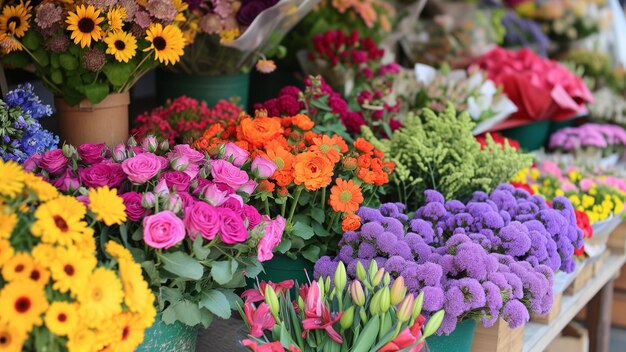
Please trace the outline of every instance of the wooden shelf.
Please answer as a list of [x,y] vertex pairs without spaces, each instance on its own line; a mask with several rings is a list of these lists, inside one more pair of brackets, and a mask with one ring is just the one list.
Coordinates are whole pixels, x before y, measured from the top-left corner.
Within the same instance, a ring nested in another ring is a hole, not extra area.
[[594,277],[576,294],[572,296],[563,296],[561,304],[561,311],[558,317],[549,325],[545,325],[533,323],[526,324],[524,332],[524,341],[523,352],[542,352],[559,334],[568,323],[573,320],[576,315],[596,294],[605,284],[615,277],[626,261],[626,255],[616,255],[612,254],[607,259],[601,271]]

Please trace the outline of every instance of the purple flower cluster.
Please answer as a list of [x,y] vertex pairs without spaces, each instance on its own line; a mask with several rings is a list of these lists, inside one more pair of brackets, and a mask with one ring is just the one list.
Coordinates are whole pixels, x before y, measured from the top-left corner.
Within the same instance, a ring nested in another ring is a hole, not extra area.
[[561,129],[552,135],[550,141],[550,148],[555,149],[561,149],[565,151],[569,151],[586,147],[591,147],[603,149],[617,146],[622,147],[626,145],[626,130],[620,126],[607,124],[599,124],[589,123],[576,127],[572,127]]
[[426,204],[418,209],[412,218],[406,215],[402,204],[384,204],[378,209],[362,208],[357,212],[363,223],[359,231],[346,232],[339,244],[340,248],[337,258],[323,257],[315,265],[315,276],[332,275],[339,261],[345,262],[351,279],[356,276],[356,266],[359,261],[366,267],[372,259],[394,277],[402,275],[408,288],[413,292],[425,292],[424,311],[431,312],[444,308],[447,313],[439,332],[452,333],[458,321],[469,318],[480,319],[486,327],[493,325],[499,317],[503,317],[513,329],[528,321],[530,313],[546,314],[553,304],[553,273],[558,270],[574,271],[573,250],[582,240],[582,233],[577,229],[573,208],[567,199],[555,199],[553,208],[548,207],[544,199],[508,185],[501,185],[490,195],[478,191],[468,203],[452,200],[446,202],[441,194],[435,191],[425,191]]

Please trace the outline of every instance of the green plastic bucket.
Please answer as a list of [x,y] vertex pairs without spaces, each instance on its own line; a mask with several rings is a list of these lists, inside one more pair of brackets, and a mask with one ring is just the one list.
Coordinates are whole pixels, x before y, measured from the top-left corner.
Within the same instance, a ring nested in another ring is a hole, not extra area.
[[313,272],[314,264],[301,256],[294,260],[282,254],[274,254],[274,257],[270,260],[262,263],[265,271],[260,273],[257,277],[252,279],[248,278],[247,283],[248,288],[254,288],[257,278],[259,282],[264,281],[270,281],[277,283],[287,280],[293,280],[300,284],[308,283],[308,279],[304,269],[308,272],[309,277],[313,280]]
[[455,330],[449,335],[443,335],[439,336],[435,335],[426,338],[427,344],[431,352],[470,352],[472,344],[473,338],[477,323],[474,319],[469,319],[458,323]]
[[196,344],[198,332],[198,326],[191,327],[177,321],[173,324],[168,325],[162,322],[160,313],[155,318],[155,323],[149,328],[145,330],[145,335],[143,343],[136,348],[135,352],[153,352],[164,351],[193,352],[196,350]]
[[518,141],[522,149],[529,151],[539,149],[545,145],[549,136],[549,130],[552,122],[548,120],[543,120],[501,131],[501,135]]
[[167,99],[174,99],[184,95],[202,101],[206,101],[208,106],[213,106],[221,99],[228,100],[234,97],[240,97],[238,105],[246,109],[248,104],[250,77],[249,73],[217,76],[189,75],[162,70],[157,70],[156,78],[157,94],[157,98],[160,104],[164,104]]

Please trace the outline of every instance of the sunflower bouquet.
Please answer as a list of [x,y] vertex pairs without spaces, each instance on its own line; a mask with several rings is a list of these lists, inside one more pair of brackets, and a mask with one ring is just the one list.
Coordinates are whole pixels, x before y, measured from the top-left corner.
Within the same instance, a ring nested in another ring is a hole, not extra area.
[[[223,147],[211,158],[183,144],[170,148],[167,142],[148,135],[138,146],[133,139],[110,150],[105,144],[82,144],[77,149],[67,144],[61,149],[30,157],[25,167],[47,178],[62,192],[86,201],[87,189],[91,187],[110,187],[120,194],[121,199],[115,206],[110,202],[107,211],[126,219],[121,225],[96,234],[100,241],[114,239],[130,250],[137,261],[141,263],[150,286],[158,298],[157,306],[163,322],[169,324],[179,321],[189,326],[209,325],[215,315],[227,319],[237,299],[232,289],[245,285],[244,274],[254,278],[262,269],[261,262],[271,259],[274,247],[280,243],[285,225],[284,219],[280,217],[272,219],[249,204],[259,182],[270,175],[275,168],[274,163],[260,156],[249,162],[244,158],[232,158],[229,147]],[[90,198],[90,206],[94,207],[94,201]]]
[[183,13],[188,5],[181,0],[159,0],[141,1],[119,0],[86,2],[82,1],[62,2],[44,1],[33,7],[28,0],[17,3],[4,4],[0,18],[0,53],[3,57],[3,62],[11,66],[24,68],[32,64],[36,73],[56,96],[62,97],[70,105],[76,105],[85,98],[94,104],[101,102],[111,93],[120,93],[128,91],[142,75],[160,64],[176,64],[184,53],[185,41],[180,26],[185,20]]
[[[125,221],[124,206],[115,191],[107,188],[90,189],[84,200],[88,206],[72,196],[60,195],[56,188],[39,177],[25,171],[13,161],[0,162],[0,269],[0,349],[10,351],[74,351],[103,350],[132,351],[144,340],[144,330],[153,324],[156,312],[153,303],[155,298],[143,277],[140,264],[135,262],[130,252],[115,241],[95,243],[94,226],[103,231],[111,225]],[[108,209],[121,209],[121,215]]]
[[354,213],[362,205],[374,205],[378,203],[378,196],[389,181],[389,175],[396,165],[385,160],[384,154],[362,138],[357,139],[349,145],[338,135],[317,134],[311,131],[316,124],[307,116],[302,114],[280,117],[268,117],[261,109],[255,117],[243,116],[227,125],[213,124],[193,146],[197,149],[212,155],[220,152],[220,146],[229,141],[234,154],[244,156],[259,155],[276,164],[269,178],[260,183],[252,204],[271,216],[280,216],[286,218],[285,236],[276,250],[294,259],[299,255],[313,262],[326,253],[334,253],[337,248],[337,238],[345,231],[357,230],[360,226],[360,218]]

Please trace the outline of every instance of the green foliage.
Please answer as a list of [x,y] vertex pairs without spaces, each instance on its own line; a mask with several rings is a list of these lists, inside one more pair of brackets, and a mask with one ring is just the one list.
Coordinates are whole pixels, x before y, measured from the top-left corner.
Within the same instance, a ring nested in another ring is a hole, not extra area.
[[475,191],[491,191],[499,184],[508,181],[520,170],[531,165],[533,157],[529,154],[521,154],[507,144],[503,147],[495,143],[491,137],[487,137],[487,146],[483,150],[472,134],[474,124],[466,112],[458,116],[451,104],[444,112],[437,114],[427,108],[423,110],[422,117],[409,112],[404,127],[396,131],[389,140],[377,140],[369,128],[364,128],[363,136],[379,148],[396,163],[396,169],[391,176],[391,185],[388,193],[395,199],[407,204],[410,210],[418,207],[423,198],[423,191],[430,189],[434,189],[442,193],[446,199],[463,199],[468,197]]

